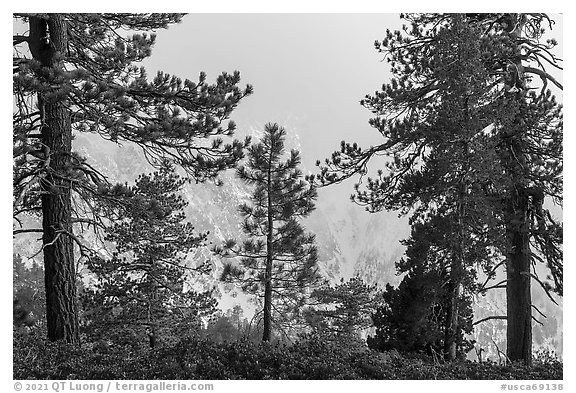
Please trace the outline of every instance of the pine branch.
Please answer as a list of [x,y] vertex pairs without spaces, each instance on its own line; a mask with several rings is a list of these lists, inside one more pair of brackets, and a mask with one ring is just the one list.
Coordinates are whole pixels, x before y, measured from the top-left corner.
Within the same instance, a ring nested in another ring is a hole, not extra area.
[[503,355],[506,362],[510,363],[510,360],[506,354],[507,353],[502,352],[492,337],[490,337],[491,340],[495,347],[496,347],[499,358],[500,360],[500,355]]
[[484,293],[489,290],[494,289],[499,289],[506,288],[506,285],[501,285],[508,281],[509,280],[505,279],[503,280],[502,280],[498,283],[494,285],[486,287],[482,287],[479,291],[479,293]]
[[13,38],[13,45],[15,46],[24,42],[29,42],[30,38],[30,37],[22,35],[14,35]]
[[13,236],[24,233],[43,233],[43,229],[39,228],[35,228],[37,229],[21,229],[13,230]]
[[538,308],[538,307],[533,304],[530,306],[539,313],[542,317],[546,319],[547,317],[546,315],[541,312]]
[[542,89],[542,93],[543,93],[547,84],[547,81],[550,81],[560,89],[563,90],[563,85],[555,79],[555,78],[545,71],[535,68],[527,66],[523,68],[525,73],[530,73],[535,74],[539,76],[543,82],[544,85]]
[[47,247],[54,245],[63,233],[62,231],[57,231],[56,235],[52,241],[48,243],[44,243],[40,249],[36,253],[32,255],[29,259],[33,259],[43,251]]
[[474,322],[471,324],[474,326],[480,323],[491,320],[507,320],[507,316],[490,316],[485,318],[484,318]]
[[535,274],[528,272],[520,272],[520,274],[525,276],[529,276],[539,283],[541,287],[544,291],[550,300],[556,305],[558,305],[557,301],[553,298],[549,290],[544,284]]

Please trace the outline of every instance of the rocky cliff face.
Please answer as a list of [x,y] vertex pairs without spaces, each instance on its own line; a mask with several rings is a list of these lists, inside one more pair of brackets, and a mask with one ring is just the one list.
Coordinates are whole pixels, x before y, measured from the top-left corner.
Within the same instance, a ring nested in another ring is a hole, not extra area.
[[[394,262],[401,257],[404,249],[399,242],[410,234],[406,219],[399,219],[395,213],[370,214],[348,200],[347,190],[337,196],[329,189],[320,190],[316,209],[304,222],[305,227],[317,237],[320,272],[333,283],[358,275],[368,282],[382,286],[389,282],[396,283],[400,280],[395,274]],[[253,306],[248,298],[233,287],[224,285],[218,279],[223,264],[210,251],[211,247],[229,238],[241,239],[243,236],[238,206],[249,198],[251,190],[237,178],[233,169],[221,174],[222,186],[209,182],[200,184],[189,183],[182,192],[188,203],[186,215],[200,233],[209,231],[209,245],[198,249],[188,257],[188,264],[196,264],[206,260],[210,261],[213,267],[213,276],[191,279],[191,286],[207,288],[216,285],[221,307],[227,309],[239,304],[249,313]],[[147,163],[142,152],[138,147],[126,144],[121,146],[103,140],[97,136],[81,134],[74,140],[74,148],[113,182],[132,183],[139,174],[153,171],[152,167]],[[26,256],[34,255],[35,243],[29,236],[15,239],[15,250]],[[288,134],[285,148],[301,150],[302,146],[298,135],[287,128]],[[256,126],[247,131],[256,141],[262,133]],[[83,234],[87,242],[94,241],[90,233]],[[309,170],[303,167],[304,174]]]

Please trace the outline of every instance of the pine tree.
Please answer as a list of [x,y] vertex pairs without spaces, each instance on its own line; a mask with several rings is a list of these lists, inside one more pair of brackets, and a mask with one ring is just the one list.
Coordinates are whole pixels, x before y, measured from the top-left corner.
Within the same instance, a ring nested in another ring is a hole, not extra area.
[[[14,34],[13,79],[14,112],[13,119],[14,168],[14,234],[25,232],[39,232],[43,234],[42,247],[45,271],[48,338],[75,343],[79,341],[75,279],[74,242],[79,246],[83,257],[86,250],[76,234],[85,228],[76,228],[79,224],[100,228],[105,227],[112,211],[103,207],[114,204],[123,187],[111,187],[107,178],[71,148],[74,132],[89,132],[114,142],[133,143],[142,148],[150,163],[158,164],[166,158],[181,166],[198,181],[216,177],[219,171],[234,166],[242,156],[246,142],[234,141],[227,145],[221,137],[233,135],[235,127],[233,122],[224,123],[242,98],[251,93],[251,87],[239,88],[239,72],[221,74],[214,85],[207,83],[205,74],[201,73],[198,81],[185,80],[160,72],[150,81],[144,69],[135,64],[150,55],[156,36],[147,32],[165,28],[181,20],[183,14],[14,14],[15,26],[25,24],[28,34]],[[19,219],[23,214],[39,214],[42,218],[42,228],[23,228]],[[139,32],[127,38],[121,35],[121,30]]]
[[[377,179],[368,178],[366,191],[358,190],[355,201],[374,212],[382,208],[401,209],[404,213],[415,210],[410,222],[414,226],[431,224],[444,235],[438,247],[443,252],[434,254],[439,269],[445,272],[446,302],[441,308],[446,314],[442,319],[446,325],[440,329],[445,333],[443,354],[447,360],[456,359],[459,330],[458,305],[464,283],[470,273],[471,265],[490,266],[492,262],[489,258],[482,258],[475,250],[485,247],[487,236],[502,231],[493,218],[499,208],[492,199],[482,197],[499,176],[498,167],[493,166],[492,144],[484,132],[493,117],[494,106],[482,102],[490,93],[483,82],[488,76],[484,69],[480,53],[479,32],[464,23],[457,15],[450,19],[450,24],[441,25],[435,35],[434,46],[410,51],[412,58],[380,96],[366,98],[363,104],[373,109],[381,105],[381,100],[390,100],[389,107],[413,100],[412,95],[426,94],[413,84],[412,79],[421,72],[442,88],[430,100],[424,99],[416,104],[406,116],[391,120],[374,119],[371,124],[389,127],[396,143],[386,151],[392,157],[387,164],[388,174],[380,171]],[[392,62],[401,60],[402,52],[392,54]],[[424,263],[425,256],[412,260]],[[424,66],[429,67],[424,71],[418,71]],[[477,258],[468,258],[473,252]],[[441,219],[443,225],[435,225]],[[434,54],[427,58],[426,53]]]
[[[428,217],[426,221],[412,221],[412,230],[410,238],[402,242],[406,247],[406,256],[396,263],[397,273],[405,275],[397,289],[388,285],[383,295],[383,304],[373,316],[377,334],[368,340],[372,348],[382,350],[396,349],[402,351],[425,351],[431,354],[443,354],[447,361],[463,357],[471,349],[470,342],[463,337],[472,331],[472,295],[476,292],[477,264],[455,264],[453,256],[454,243],[460,243],[453,235],[458,224],[454,219],[455,214],[450,215],[441,210],[436,215]],[[491,248],[479,239],[475,244],[469,244],[463,256],[464,260],[481,261],[491,260]],[[454,288],[454,282],[458,284],[458,288]]]
[[301,161],[299,153],[293,149],[287,161],[281,161],[285,152],[284,143],[286,132],[276,124],[267,124],[261,142],[248,148],[248,162],[237,170],[238,177],[248,184],[254,187],[249,203],[242,204],[238,210],[244,219],[242,228],[248,239],[240,243],[234,240],[229,240],[221,247],[214,248],[216,253],[225,257],[240,257],[240,264],[226,263],[222,278],[240,283],[243,290],[263,298],[263,341],[270,341],[272,334],[272,322],[279,326],[284,322],[290,321],[303,305],[307,289],[317,281],[318,277],[316,270],[317,254],[314,235],[307,233],[298,220],[309,215],[315,207],[314,200],[318,197],[314,184],[304,181],[302,172],[298,167]]
[[[382,294],[381,305],[372,316],[373,323],[376,329],[374,336],[369,336],[367,340],[369,348],[381,351],[397,350],[401,352],[408,352],[425,353],[432,356],[441,356],[445,348],[447,318],[446,305],[452,303],[448,298],[452,296],[447,290],[445,283],[445,274],[435,266],[427,266],[417,263],[403,278],[399,286],[395,288],[388,284]],[[454,338],[457,358],[463,358],[472,347],[472,343],[464,337],[472,331],[472,312],[470,299],[462,296],[457,299],[458,315],[457,330]]]
[[[551,52],[557,41],[540,42],[546,24],[554,23],[544,14],[410,14],[403,17],[412,25],[404,28],[405,33],[388,31],[385,40],[376,43],[377,49],[386,54],[394,75],[392,82],[361,102],[377,116],[370,123],[386,138],[384,143],[365,150],[355,144],[344,143],[323,166],[320,178],[325,184],[337,182],[359,173],[362,177],[372,156],[384,153],[391,156],[386,174],[380,173],[377,179],[368,179],[366,190],[358,189],[354,199],[372,211],[401,208],[407,211],[430,196],[442,201],[445,190],[438,182],[451,177],[458,181],[450,183],[454,210],[460,223],[465,217],[462,210],[473,196],[483,221],[470,221],[458,231],[457,238],[468,239],[466,233],[486,236],[506,260],[507,279],[508,355],[510,359],[531,362],[531,321],[530,278],[536,279],[548,294],[551,288],[562,294],[562,270],[561,227],[543,206],[544,199],[549,198],[560,204],[562,200],[562,121],[561,108],[547,89],[548,81],[563,88],[544,68],[544,63],[558,68],[561,61]],[[431,132],[430,123],[438,125],[432,113],[458,113],[446,127],[435,127],[449,132],[443,136],[445,149],[438,149],[439,134]],[[457,26],[467,42],[459,34],[452,37],[456,54],[449,63],[450,52],[442,51],[442,40],[446,33]],[[437,173],[424,170],[432,157],[447,154],[443,163],[460,162],[453,171],[450,164]],[[549,266],[551,285],[542,281],[531,269],[531,260],[538,260]],[[539,76],[544,83],[539,93],[529,90],[532,75]],[[459,108],[437,106],[452,95],[461,102]],[[460,79],[463,85],[474,89],[469,93],[448,80],[457,81],[460,75],[468,75],[469,81]],[[461,255],[465,245],[461,243],[454,251]],[[451,65],[457,66],[458,72],[449,71]]]
[[309,308],[306,313],[306,318],[308,322],[318,334],[331,336],[343,342],[345,341],[360,340],[362,331],[372,326],[371,315],[376,311],[378,300],[377,286],[367,284],[359,277],[353,277],[347,281],[341,280],[339,284],[331,286],[326,283],[322,286],[313,290],[311,295],[314,306]]
[[[126,198],[123,211],[124,218],[107,229],[106,240],[113,243],[116,248],[111,258],[95,257],[88,260],[87,267],[91,272],[93,288],[87,288],[84,298],[87,317],[84,322],[89,324],[90,330],[100,337],[119,331],[135,331],[138,339],[146,329],[150,348],[163,339],[161,332],[182,334],[200,324],[199,318],[214,313],[216,302],[209,291],[198,292],[189,287],[197,275],[210,272],[210,268],[205,262],[192,267],[185,258],[198,247],[204,245],[207,233],[197,233],[191,223],[185,221],[184,209],[187,203],[179,193],[186,181],[174,173],[172,165],[166,164],[153,174],[140,176]],[[190,325],[176,329],[176,325],[186,322]]]
[[28,267],[19,254],[13,254],[13,325],[16,327],[26,326],[31,327],[37,325],[41,325],[44,314],[44,310],[45,298],[44,300],[43,281],[44,273],[42,267],[34,262]]
[[257,342],[261,340],[262,330],[255,329],[250,320],[244,316],[243,308],[239,305],[235,305],[233,309],[229,309],[225,312],[219,311],[212,317],[203,331],[203,335],[211,340],[219,343],[232,341],[249,340],[253,342]]

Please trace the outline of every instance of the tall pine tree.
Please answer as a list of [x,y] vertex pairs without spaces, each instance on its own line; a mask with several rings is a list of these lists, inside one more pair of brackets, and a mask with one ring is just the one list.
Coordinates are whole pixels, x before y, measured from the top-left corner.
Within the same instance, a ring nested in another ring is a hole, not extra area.
[[[134,64],[150,55],[156,36],[147,32],[165,28],[181,20],[183,14],[14,14],[15,26],[25,25],[26,34],[14,34],[13,77],[14,114],[13,119],[14,163],[14,234],[25,232],[41,232],[43,239],[48,336],[50,340],[64,340],[74,343],[79,341],[75,278],[74,242],[83,247],[77,236],[78,223],[104,228],[109,210],[103,211],[103,207],[115,202],[122,187],[111,187],[106,177],[71,149],[74,132],[90,132],[114,142],[130,142],[140,146],[151,163],[158,164],[166,158],[181,166],[198,181],[213,178],[223,169],[233,167],[242,156],[246,142],[234,141],[226,145],[221,137],[233,135],[235,127],[233,122],[224,123],[242,98],[251,93],[251,87],[239,88],[239,72],[220,74],[215,84],[208,84],[204,72],[196,82],[161,73],[150,81],[144,69]],[[42,228],[22,228],[19,218],[23,214],[39,214],[42,218]],[[139,33],[126,37],[120,35],[123,30]]]
[[[387,164],[387,174],[380,170],[376,179],[367,178],[367,190],[358,190],[355,201],[373,211],[383,208],[414,212],[411,222],[414,228],[432,227],[438,232],[435,247],[415,246],[431,254],[410,259],[412,264],[436,264],[433,270],[443,278],[442,312],[443,352],[446,359],[451,360],[456,358],[460,333],[458,305],[465,291],[470,291],[470,284],[464,289],[464,282],[468,281],[475,264],[489,269],[492,262],[488,255],[482,255],[478,250],[486,249],[487,237],[500,238],[494,234],[501,230],[494,218],[495,203],[484,196],[485,192],[499,175],[498,168],[493,166],[492,144],[485,132],[493,118],[494,106],[487,98],[491,93],[484,83],[486,76],[480,53],[479,31],[469,26],[456,14],[447,23],[438,26],[433,46],[410,50],[411,59],[381,95],[367,98],[363,103],[375,111],[385,101],[390,111],[398,110],[389,119],[376,118],[371,123],[380,127],[389,126],[396,142],[386,151],[391,158]],[[417,94],[427,95],[426,89],[414,84],[421,72],[441,87],[431,99],[423,99],[403,114],[400,103],[411,102]],[[423,241],[419,231],[413,231],[411,242]],[[400,268],[400,274],[413,270]],[[417,269],[430,273],[431,268]],[[392,62],[401,60],[392,55]]]
[[263,308],[261,312],[263,320],[263,341],[269,341],[272,336],[272,326],[275,321],[277,326],[294,318],[304,304],[308,289],[318,280],[317,267],[317,252],[314,235],[306,233],[299,220],[309,215],[315,207],[314,202],[318,195],[314,185],[305,181],[299,167],[301,161],[298,151],[292,150],[288,159],[283,162],[285,130],[276,124],[266,124],[262,141],[248,148],[248,162],[237,170],[238,177],[249,185],[254,187],[249,203],[241,204],[239,211],[244,219],[242,228],[248,239],[240,243],[234,240],[229,240],[222,246],[215,249],[216,253],[225,257],[239,257],[240,264],[226,263],[222,278],[241,283],[242,290],[257,295],[263,299]]
[[[369,161],[375,155],[384,153],[391,156],[386,174],[380,172],[378,179],[368,179],[366,190],[358,188],[355,200],[373,211],[401,208],[408,209],[425,200],[430,192],[442,201],[445,184],[449,184],[457,221],[463,223],[465,208],[471,197],[480,214],[481,221],[461,226],[456,236],[466,240],[464,228],[472,229],[470,234],[487,236],[505,259],[507,275],[508,355],[510,359],[531,362],[531,315],[530,280],[535,278],[547,293],[552,288],[562,294],[562,272],[561,227],[542,205],[546,197],[562,202],[562,121],[561,108],[547,89],[548,81],[563,88],[545,69],[545,65],[561,68],[559,59],[552,53],[556,40],[541,41],[545,25],[553,22],[544,14],[410,14],[403,17],[410,23],[404,33],[388,31],[385,39],[375,44],[392,66],[393,81],[361,102],[377,116],[370,122],[385,139],[384,143],[364,150],[355,144],[344,143],[323,166],[320,178],[326,185],[358,174],[365,175]],[[446,154],[443,162],[460,162],[454,169],[447,167],[433,178],[426,177],[432,173],[426,169],[432,157]],[[549,267],[552,284],[544,283],[531,268],[532,260],[540,260]],[[458,36],[452,36],[453,48],[442,46],[446,33],[459,25],[464,37],[475,31],[468,44]],[[544,84],[538,92],[529,90],[532,75],[540,77]],[[443,126],[435,120],[434,113],[448,113],[453,120]],[[459,242],[455,255],[462,254],[466,244]],[[442,107],[442,102],[459,102],[458,106]],[[431,121],[435,130],[444,130],[448,135],[432,132]],[[440,138],[444,138],[444,150],[438,149]],[[462,85],[447,82],[460,78]],[[445,73],[455,66],[459,73]],[[469,58],[460,49],[467,48]]]

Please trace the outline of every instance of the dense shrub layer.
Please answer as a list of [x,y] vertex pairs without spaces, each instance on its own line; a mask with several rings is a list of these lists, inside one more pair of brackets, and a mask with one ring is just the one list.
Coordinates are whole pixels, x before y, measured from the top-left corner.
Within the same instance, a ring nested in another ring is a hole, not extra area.
[[359,347],[347,347],[319,340],[305,340],[290,346],[245,341],[218,343],[206,340],[192,338],[183,340],[173,347],[165,347],[152,350],[107,345],[103,343],[90,343],[75,347],[60,343],[49,343],[44,340],[28,336],[14,339],[14,379],[131,379],[135,380],[148,379],[180,380],[261,379],[495,379],[534,379],[547,380],[562,379],[562,363],[551,358],[537,360],[529,367],[519,364],[514,364],[503,366],[488,362],[481,363],[466,361],[450,363],[438,363],[426,357],[404,357],[394,351],[382,353]]

